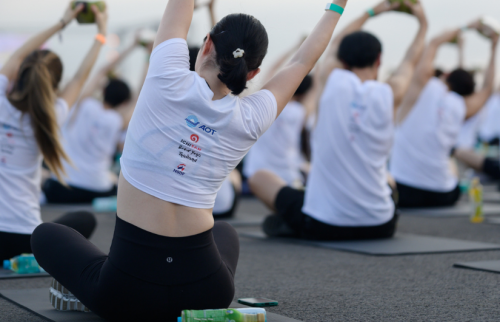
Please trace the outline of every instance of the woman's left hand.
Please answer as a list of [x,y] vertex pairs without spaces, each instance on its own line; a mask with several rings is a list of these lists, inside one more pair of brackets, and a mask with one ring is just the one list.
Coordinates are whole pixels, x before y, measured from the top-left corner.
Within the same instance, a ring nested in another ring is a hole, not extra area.
[[84,9],[84,5],[83,4],[79,4],[74,10],[72,7],[73,2],[70,2],[70,3],[67,9],[62,18],[62,20],[66,26],[68,24],[74,19],[75,19],[78,14]]

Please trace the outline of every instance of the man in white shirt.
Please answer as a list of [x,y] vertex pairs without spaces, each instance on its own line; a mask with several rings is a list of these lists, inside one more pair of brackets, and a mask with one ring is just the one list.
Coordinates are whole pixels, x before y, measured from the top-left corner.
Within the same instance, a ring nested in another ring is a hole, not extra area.
[[[440,46],[459,36],[461,30],[457,29],[446,33],[432,40],[425,50],[397,116],[397,127],[393,152],[391,160],[391,172],[397,183],[399,195],[399,206],[408,208],[452,206],[460,199],[460,193],[458,175],[451,167],[450,156],[457,143],[459,133],[464,121],[476,115],[483,107],[493,91],[496,49],[498,41],[498,35],[492,37],[492,44],[490,65],[487,69],[486,79],[482,90],[474,93],[475,83],[471,74],[462,69],[458,69],[447,76],[445,82],[433,77],[435,57]],[[470,25],[471,28],[479,28],[479,22]]]
[[257,173],[250,181],[252,191],[276,214],[268,217],[262,227],[268,236],[285,236],[321,240],[354,240],[388,238],[394,236],[397,219],[388,181],[386,165],[392,145],[394,112],[404,95],[424,46],[427,22],[422,6],[418,3],[411,6],[414,14],[419,20],[421,27],[402,63],[386,84],[377,81],[381,59],[382,45],[376,37],[368,33],[359,31],[364,23],[372,16],[397,8],[398,4],[392,5],[384,1],[349,25],[332,43],[325,60],[318,70],[320,85],[323,93],[319,103],[318,119],[312,140],[312,165],[305,192],[287,187],[286,182],[271,173],[263,171]]

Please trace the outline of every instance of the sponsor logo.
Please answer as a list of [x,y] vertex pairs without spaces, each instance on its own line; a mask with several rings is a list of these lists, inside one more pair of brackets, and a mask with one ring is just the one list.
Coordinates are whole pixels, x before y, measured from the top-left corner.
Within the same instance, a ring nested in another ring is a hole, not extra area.
[[[217,134],[217,131],[205,125],[202,125],[199,121],[197,117],[193,115],[189,115],[185,120],[188,127],[193,128],[197,128],[203,131],[208,134],[215,135],[216,132]],[[193,140],[193,136],[192,135],[191,140]]]
[[185,171],[186,166],[185,164],[182,164],[178,165],[176,169],[173,170],[174,173],[184,176],[185,174],[184,170]]
[[195,143],[197,143],[199,140],[199,136],[195,134],[192,134],[190,138],[192,142],[193,141]]
[[[202,149],[192,144],[185,140],[181,140],[181,142],[182,144],[191,148],[198,151],[201,151]],[[180,149],[183,147],[181,146],[178,148]]]
[[200,123],[197,117],[193,115],[189,115],[185,120],[188,127],[192,128],[196,128]]
[[182,158],[183,158],[187,159],[195,163],[199,160],[197,159],[193,158],[188,154],[184,154],[183,152],[179,152],[179,156]]
[[172,263],[173,262],[173,258],[169,257],[165,260],[169,263]]

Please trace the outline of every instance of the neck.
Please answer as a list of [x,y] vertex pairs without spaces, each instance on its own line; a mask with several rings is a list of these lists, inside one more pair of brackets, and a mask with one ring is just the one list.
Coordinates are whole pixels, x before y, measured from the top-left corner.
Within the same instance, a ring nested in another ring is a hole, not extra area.
[[357,68],[353,68],[351,71],[358,76],[362,83],[363,82],[370,80],[377,80],[377,75],[376,70],[375,72],[373,68],[363,68],[359,69]]
[[104,109],[109,110],[107,109],[112,109],[112,106],[106,103],[103,104]]
[[203,69],[199,72],[199,76],[204,79],[208,84],[211,90],[214,94],[213,100],[219,100],[230,94],[231,91],[227,88],[227,86],[220,81],[218,77],[219,70],[214,68],[207,68],[209,67]]

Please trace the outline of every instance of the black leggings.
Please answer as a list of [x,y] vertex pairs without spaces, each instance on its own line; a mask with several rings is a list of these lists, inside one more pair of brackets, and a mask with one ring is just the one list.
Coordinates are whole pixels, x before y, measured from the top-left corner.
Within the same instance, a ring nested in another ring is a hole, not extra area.
[[[32,250],[30,242],[32,234],[18,234],[14,233],[0,232],[0,260],[2,261],[24,253],[32,253]],[[90,238],[97,224],[96,220],[94,215],[88,212],[75,212],[66,214],[54,222],[74,229],[84,236],[86,238]]]
[[234,298],[234,277],[239,255],[239,241],[236,231],[227,223],[217,222],[212,230],[193,236],[181,238],[165,237],[148,232],[117,218],[113,240],[109,256],[103,253],[76,231],[61,225],[50,223],[40,225],[33,234],[32,247],[38,263],[94,313],[109,321],[176,321],[182,310],[191,309],[197,310],[227,308]]
[[117,195],[117,186],[113,187],[110,191],[104,192],[98,192],[90,190],[80,188],[72,186],[67,187],[56,181],[52,179],[48,179],[44,184],[42,188],[46,198],[47,202],[53,204],[81,204],[90,203],[96,198],[108,197]]
[[399,195],[398,207],[403,208],[421,208],[444,207],[450,207],[455,205],[459,201],[461,194],[460,187],[458,186],[452,191],[444,193],[420,189],[399,183],[397,183],[397,187]]

